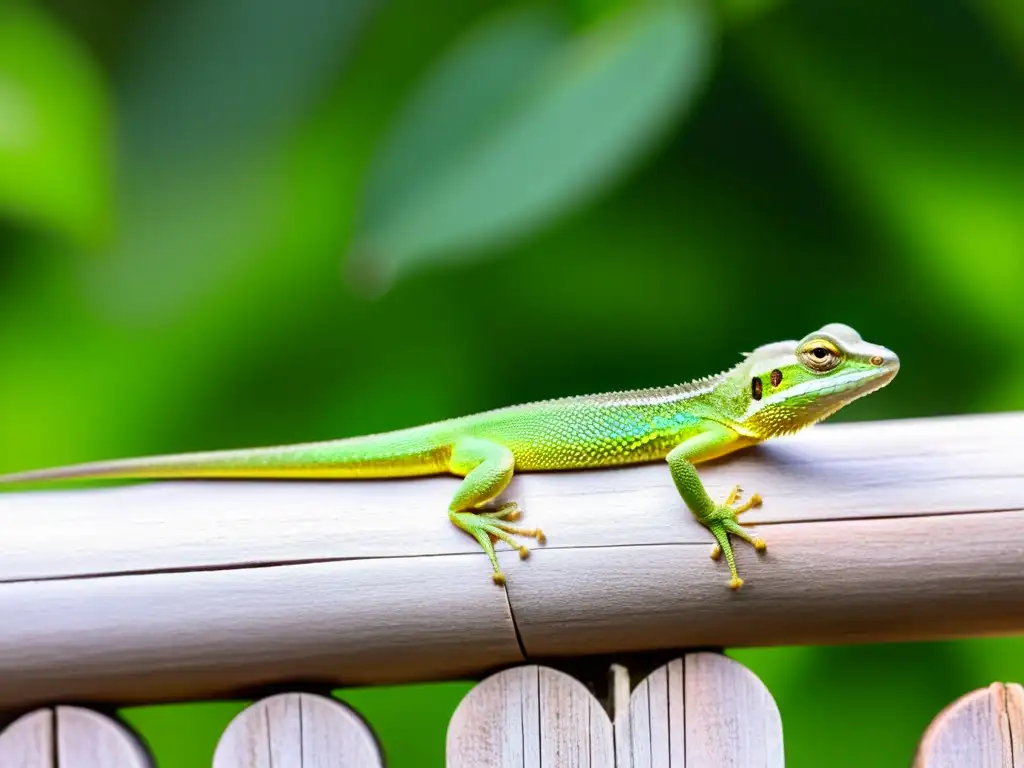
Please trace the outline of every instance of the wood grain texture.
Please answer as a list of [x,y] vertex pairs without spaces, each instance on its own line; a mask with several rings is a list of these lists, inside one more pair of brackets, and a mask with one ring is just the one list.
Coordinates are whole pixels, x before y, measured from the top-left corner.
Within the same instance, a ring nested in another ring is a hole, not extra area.
[[923,735],[914,760],[914,768],[1021,768],[1024,764],[1024,689],[1018,684],[993,683],[986,688],[974,691],[956,700],[938,715]]
[[40,709],[23,715],[5,728],[0,734],[0,765],[16,768],[54,768],[56,753],[54,739],[53,709]]
[[656,669],[633,690],[627,707],[616,713],[614,728],[616,748],[617,768],[686,768],[686,741],[684,675],[685,661],[678,658]]
[[933,638],[1024,630],[1024,432],[1024,413],[1002,415],[821,426],[699,468],[712,494],[723,497],[735,482],[764,495],[765,506],[747,514],[770,544],[767,556],[737,548],[746,586],[736,594],[725,588],[726,568],[709,560],[710,534],[684,509],[664,464],[614,470],[517,476],[506,495],[523,503],[525,525],[542,525],[549,539],[524,561],[507,549],[499,554],[509,579],[506,591],[491,584],[488,563],[475,542],[449,524],[444,513],[457,478],[343,482],[160,482],[108,489],[0,493],[0,707],[89,699],[127,703],[225,695],[249,687],[300,680],[336,685],[432,680],[485,673],[528,658],[705,645],[753,645]]
[[382,768],[383,760],[374,735],[360,717],[342,703],[327,697],[306,693],[297,692],[280,694],[265,698],[246,708],[229,725],[220,739],[214,755],[213,768],[279,768],[286,766],[297,768]]
[[737,662],[722,655],[710,653],[695,653],[686,655],[684,676],[685,686],[684,704],[686,715],[686,768],[784,768],[782,726],[779,711],[769,691],[753,673]]
[[446,764],[449,768],[612,768],[614,764],[612,724],[600,703],[580,682],[561,672],[543,666],[525,665],[506,670],[489,677],[473,688],[461,702],[450,722],[447,735]]
[[432,672],[442,676],[467,675],[489,665],[513,663],[521,659],[504,591],[480,575],[479,562],[468,556],[349,561],[275,567],[10,583],[0,588],[0,705],[32,700],[88,699],[121,703],[214,697],[256,686],[345,681],[352,685],[402,681]]
[[697,652],[670,662],[651,673],[633,691],[628,708],[617,716],[615,725],[617,768],[783,768],[784,758],[781,718],[774,700],[760,680],[738,662],[716,653]]
[[55,709],[40,709],[24,715],[9,725],[0,735],[0,766],[7,768],[152,768],[152,763],[147,753],[135,736],[119,722],[95,711],[78,707],[61,706]]
[[1004,685],[1006,700],[1006,724],[1011,736],[1011,751],[1012,764],[1018,768],[1024,768],[1024,688],[1019,684],[1014,683]]
[[1024,625],[1024,510],[1007,513],[857,520],[771,526],[769,552],[761,557],[744,547],[737,558],[748,583],[735,594],[724,587],[727,575],[721,563],[711,563],[706,546],[626,547],[541,551],[508,587],[523,645],[529,655],[545,657],[703,646],[725,647],[914,640],[1019,632]]

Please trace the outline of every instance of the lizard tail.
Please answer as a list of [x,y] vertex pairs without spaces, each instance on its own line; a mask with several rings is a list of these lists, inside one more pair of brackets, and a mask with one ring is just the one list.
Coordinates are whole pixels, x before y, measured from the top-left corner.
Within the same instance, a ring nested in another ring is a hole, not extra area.
[[322,442],[252,449],[199,452],[86,463],[24,472],[0,476],[0,484],[9,484],[59,480],[130,479],[264,478],[297,479],[342,479],[400,477],[436,474],[447,470],[450,445],[423,427],[389,433]]

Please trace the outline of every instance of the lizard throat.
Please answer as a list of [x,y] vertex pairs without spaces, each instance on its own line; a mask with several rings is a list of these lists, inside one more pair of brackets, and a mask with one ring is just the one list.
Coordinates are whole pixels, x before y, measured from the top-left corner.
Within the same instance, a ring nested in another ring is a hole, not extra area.
[[789,434],[826,419],[848,404],[880,388],[893,378],[895,370],[862,370],[823,380],[810,380],[792,388],[772,395],[764,400],[750,402],[742,422],[759,437],[766,438]]

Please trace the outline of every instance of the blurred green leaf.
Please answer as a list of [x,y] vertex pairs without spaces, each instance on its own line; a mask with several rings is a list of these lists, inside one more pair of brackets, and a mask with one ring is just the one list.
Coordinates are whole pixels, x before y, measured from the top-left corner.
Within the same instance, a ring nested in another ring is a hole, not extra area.
[[770,13],[783,3],[783,0],[715,0],[715,10],[722,23],[726,25],[741,24],[751,22],[766,14]]
[[95,301],[120,321],[163,323],[205,301],[223,302],[223,290],[254,274],[267,249],[287,237],[283,185],[302,186],[306,179],[288,179],[284,158],[345,67],[371,14],[371,0],[298,0],[287,5],[264,0],[188,0],[148,7],[137,28],[128,57],[129,74],[119,92],[122,171],[119,178],[118,205],[124,223],[103,261],[89,264],[81,277]]
[[764,84],[790,125],[822,161],[841,200],[895,244],[908,261],[917,292],[928,286],[934,312],[965,312],[984,322],[992,334],[1016,343],[1019,335],[1019,308],[1024,298],[1024,157],[1024,101],[1020,97],[1021,78],[993,46],[987,29],[957,3],[935,4],[924,26],[917,11],[898,4],[888,11],[852,0],[841,0],[827,7],[789,5],[782,13],[743,31],[742,46],[752,57],[751,74]]
[[[119,153],[119,237],[104,258],[67,270],[67,244],[41,241],[4,249],[0,287],[0,404],[0,457],[12,468],[175,449],[276,441],[283,425],[285,440],[339,427],[324,422],[323,411],[339,402],[333,379],[317,376],[294,382],[304,396],[286,400],[309,407],[303,416],[281,405],[280,389],[251,386],[245,378],[246,363],[287,359],[307,319],[337,306],[342,293],[336,277],[337,252],[351,225],[349,215],[369,152],[415,73],[439,51],[472,13],[475,0],[451,2],[411,27],[407,21],[419,8],[415,0],[390,3],[352,51],[341,86],[330,92],[331,105],[309,104],[320,116],[291,115],[292,131],[262,131],[260,144],[220,152],[198,169],[205,147],[179,144],[163,159],[137,111],[123,105],[118,134],[138,137]],[[243,417],[234,424],[241,431],[210,429],[204,412],[215,418],[223,394],[234,404],[224,410],[238,417],[261,393],[274,403],[275,419]],[[357,343],[356,352],[387,351],[388,343]],[[116,79],[146,82],[146,72],[132,71]],[[162,56],[179,60],[179,53],[164,47]],[[333,317],[333,328],[344,328],[345,318]],[[340,427],[352,429],[350,411]],[[253,397],[237,398],[239,385]],[[195,87],[202,87],[203,73],[195,74]],[[309,24],[323,23],[322,17],[311,14]],[[358,381],[380,388],[372,377]],[[437,392],[424,388],[427,401]],[[301,34],[288,39],[301,46]]]
[[712,28],[699,6],[668,1],[632,5],[577,36],[564,36],[556,20],[530,9],[488,19],[452,50],[424,80],[383,146],[370,173],[362,213],[349,263],[350,274],[366,289],[383,290],[399,275],[427,262],[467,256],[527,234],[590,199],[631,166],[693,98],[709,67]]
[[80,241],[94,243],[107,233],[110,225],[111,195],[111,155],[109,108],[102,79],[87,53],[40,8],[18,2],[0,3],[0,213],[19,221],[55,229]]
[[1018,0],[975,0],[974,4],[983,20],[987,22],[995,38],[1001,41],[1008,52],[1017,59],[1019,65],[1024,66],[1024,5]]
[[126,68],[129,74],[123,90],[127,149],[151,162],[171,159],[172,170],[183,162],[225,164],[223,155],[238,156],[288,133],[330,88],[361,33],[374,4],[368,0],[297,0],[286,4],[269,0],[182,0],[178,2],[149,4],[135,33]]

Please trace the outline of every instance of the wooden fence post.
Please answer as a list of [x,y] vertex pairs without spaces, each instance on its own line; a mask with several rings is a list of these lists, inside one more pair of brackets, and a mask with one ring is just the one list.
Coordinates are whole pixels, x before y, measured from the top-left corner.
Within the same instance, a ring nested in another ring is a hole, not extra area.
[[738,662],[716,653],[692,653],[656,669],[629,694],[628,672],[618,664],[613,667],[610,699],[616,710],[614,726],[600,703],[582,683],[563,673],[543,666],[526,665],[503,671],[484,680],[463,699],[450,722],[447,741],[448,768],[582,768],[729,768],[783,768],[784,761],[781,719],[775,702],[761,681]]
[[657,669],[641,682],[629,697],[628,708],[615,714],[617,768],[782,768],[784,761],[782,725],[778,709],[771,694],[759,679],[744,666],[722,654],[700,652],[688,654]]
[[447,737],[447,768],[614,768],[612,724],[602,706],[583,684],[566,674],[543,666],[523,665],[490,676],[475,687],[461,702],[450,722]]
[[335,699],[308,693],[284,693],[261,699],[242,711],[229,725],[219,741],[213,760],[213,768],[278,768],[282,766],[297,768],[382,768],[383,760],[373,733],[361,718],[345,705]]
[[121,723],[98,712],[80,707],[59,706],[54,709],[39,709],[21,716],[0,733],[0,766],[15,768],[151,768],[152,761],[139,740]]
[[1024,689],[1018,684],[993,683],[986,688],[976,690],[959,698],[937,715],[923,735],[914,760],[914,768],[1010,768],[1024,766]]

